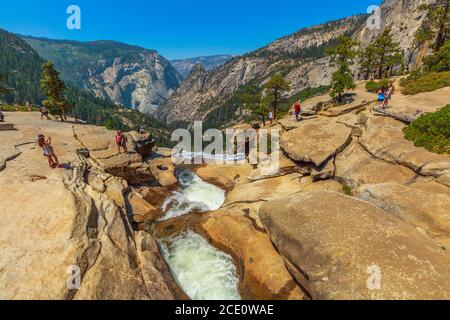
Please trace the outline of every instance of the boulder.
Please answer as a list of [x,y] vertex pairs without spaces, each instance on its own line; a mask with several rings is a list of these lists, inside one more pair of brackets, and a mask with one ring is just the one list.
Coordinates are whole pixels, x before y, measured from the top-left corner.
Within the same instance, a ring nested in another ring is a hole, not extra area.
[[148,165],[143,162],[143,157],[136,151],[136,142],[132,135],[136,133],[126,134],[128,140],[127,145],[128,149],[128,153],[119,153],[115,141],[115,132],[102,128],[90,126],[75,126],[73,130],[77,140],[81,142],[83,146],[89,150],[90,157],[101,169],[110,174],[125,179],[131,184],[150,183],[155,181],[154,177]]
[[131,132],[128,134],[132,139],[133,147],[136,151],[142,158],[146,158],[147,157],[152,156],[154,147],[155,147],[155,142],[156,142],[149,133],[145,133],[143,134],[135,132]]
[[126,181],[114,177],[110,177],[109,179],[105,181],[106,193],[114,202],[116,205],[122,208],[125,208],[125,200],[124,196],[128,189],[128,185],[127,185]]
[[148,162],[151,174],[155,177],[156,181],[158,181],[159,185],[163,187],[171,187],[177,184],[177,180],[174,173],[175,171],[175,166],[171,158],[158,157],[151,160],[146,161]]
[[[168,281],[173,281],[162,276],[160,271],[152,270],[153,283],[146,283],[143,278],[134,238],[130,226],[120,210],[107,195],[95,191],[91,186],[84,184],[84,178],[76,168],[73,174],[63,175],[61,180],[55,177],[30,183],[26,181],[27,187],[15,189],[13,196],[2,189],[1,195],[3,224],[0,235],[2,255],[0,259],[0,299],[92,299],[96,300],[161,299],[174,299],[174,294]],[[152,259],[162,261],[162,257],[155,253]],[[163,286],[168,290],[162,291]]]
[[302,113],[302,116],[300,117],[300,121],[296,120],[295,116],[292,115],[288,117],[286,117],[282,119],[277,122],[283,129],[283,130],[288,131],[299,128],[303,125],[305,121],[310,120],[316,119],[318,118],[315,114],[307,115]]
[[138,190],[139,194],[143,197],[143,199],[155,207],[160,208],[170,193],[171,193],[172,189],[165,187],[143,187]]
[[140,223],[151,222],[155,221],[161,217],[163,213],[160,209],[155,207],[142,198],[141,194],[136,193],[132,192],[128,194],[127,198],[129,206],[129,210],[128,211],[131,218],[133,222]]
[[429,238],[390,214],[369,203],[331,191],[319,191],[302,193],[295,196],[263,204],[260,209],[260,217],[270,238],[287,263],[291,271],[313,299],[345,300],[350,299],[450,299],[450,284],[447,280],[450,276],[450,257]]
[[272,159],[270,155],[266,159],[261,159],[258,164],[256,169],[253,170],[247,179],[250,181],[256,181],[276,177],[282,176],[290,174],[295,173],[309,174],[311,169],[304,166],[300,166],[296,163],[287,157],[283,154],[279,154],[279,158]]
[[303,126],[285,133],[280,140],[281,147],[287,154],[290,158],[296,161],[310,162],[319,167],[328,160],[333,157],[349,144],[351,140],[351,129],[342,124],[321,120],[305,122]]
[[387,212],[392,214],[426,234],[437,241],[441,245],[450,250],[450,196],[445,194],[427,191],[422,185],[422,189],[408,187],[393,183],[387,183],[375,185],[363,185],[358,191],[360,198],[373,203]]
[[247,177],[250,175],[253,169],[252,165],[248,164],[237,165],[235,164],[214,164],[214,163],[206,166],[202,166],[196,170],[196,174],[203,180],[207,182],[215,185],[225,190],[231,190],[236,185],[243,181],[245,182]]
[[[129,188],[125,180],[111,176],[100,169],[92,167],[86,174],[75,152],[81,145],[73,136],[72,124],[53,121],[42,121],[38,113],[11,113],[7,119],[16,125],[17,130],[3,133],[11,145],[16,147],[22,153],[0,172],[0,209],[2,222],[0,226],[0,300],[23,299],[51,300],[72,299],[118,300],[137,299],[176,299],[175,284],[163,259],[151,243],[151,235],[143,244],[137,237],[126,215],[124,195]],[[71,164],[58,169],[51,169],[34,141],[40,133],[50,136],[61,163]],[[96,132],[104,132],[102,128],[92,127],[92,138],[96,138]],[[104,182],[105,192],[101,193],[102,187],[100,181]]]
[[353,141],[342,153],[337,156],[335,161],[336,171],[336,178],[340,181],[355,188],[362,184],[376,184],[389,182],[393,182],[402,184],[406,184],[412,181],[417,175],[411,170],[401,165],[393,164],[376,158],[371,155],[357,142]]
[[311,177],[312,177],[314,181],[323,180],[325,180],[334,177],[335,173],[335,169],[334,158],[328,161],[318,168],[313,168],[311,173]]
[[204,233],[214,246],[232,255],[237,264],[238,269],[241,277],[240,292],[244,299],[258,300],[276,300],[274,299],[286,300],[290,299],[299,300],[306,298],[287,270],[282,258],[276,251],[267,235],[252,224],[252,221],[241,213],[237,212],[223,211],[218,211],[210,214],[202,220],[200,227]]
[[401,123],[391,118],[385,117],[373,116],[368,120],[367,129],[360,141],[366,150],[374,156],[392,163],[399,164],[407,167],[419,174],[425,176],[431,176],[438,179],[449,174],[450,170],[450,156],[446,155],[440,155],[432,153],[423,148],[414,147],[414,143],[405,139],[402,130],[405,126]]
[[102,193],[106,191],[106,187],[103,180],[95,173],[93,172],[88,172],[87,177],[87,181],[86,181],[92,188],[98,192]]
[[290,195],[298,193],[303,190],[299,180],[301,175],[297,173],[293,173],[288,175],[241,184],[238,185],[227,194],[225,205],[240,203],[246,203],[263,202],[283,198]]
[[370,102],[364,101],[366,102],[356,103],[352,103],[340,106],[329,108],[327,110],[318,112],[318,114],[323,116],[330,117],[337,117],[351,112],[365,107],[372,103],[376,102],[374,101],[368,101]]

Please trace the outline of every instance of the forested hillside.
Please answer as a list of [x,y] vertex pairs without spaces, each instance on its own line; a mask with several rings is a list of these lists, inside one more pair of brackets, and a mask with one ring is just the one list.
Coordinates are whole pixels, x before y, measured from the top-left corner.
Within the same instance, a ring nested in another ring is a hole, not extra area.
[[[4,79],[2,85],[8,89],[8,93],[0,93],[0,101],[9,104],[13,104],[17,103],[23,105],[27,101],[34,105],[41,106],[44,96],[40,87],[40,80],[42,72],[42,66],[45,60],[41,57],[22,39],[4,30],[0,30],[0,74],[2,74]],[[96,97],[90,92],[77,88],[70,84],[66,84],[65,97],[69,107],[68,110],[69,115],[76,116],[90,124],[101,125],[105,126],[111,129],[118,129],[127,130],[143,128],[151,131],[159,140],[161,145],[169,145],[168,133],[160,122],[149,115],[145,115],[133,110],[126,109],[116,105],[108,99]]]
[[164,103],[179,86],[181,81],[181,77],[169,61],[160,55],[157,51],[113,41],[101,41],[83,42],[40,38],[21,36],[40,56],[53,62],[61,74],[62,79],[76,87],[91,91],[97,96],[109,99],[115,103],[146,113],[152,114],[160,104]]

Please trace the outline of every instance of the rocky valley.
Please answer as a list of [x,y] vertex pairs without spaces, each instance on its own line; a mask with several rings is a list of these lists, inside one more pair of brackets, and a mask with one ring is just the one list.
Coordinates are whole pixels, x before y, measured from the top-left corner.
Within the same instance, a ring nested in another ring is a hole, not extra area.
[[[0,300],[404,300],[450,300],[450,89],[449,40],[437,49],[438,35],[419,41],[420,30],[432,22],[422,6],[441,0],[385,0],[379,9],[380,29],[369,24],[375,16],[358,15],[299,30],[240,57],[225,55],[168,61],[156,51],[111,41],[80,42],[20,36],[0,29]],[[182,141],[169,137],[177,129],[184,130],[181,139],[196,151],[168,147]],[[368,67],[360,57],[371,50],[390,63],[377,60]],[[203,120],[204,130],[214,127],[220,130],[192,133],[195,121]],[[219,139],[231,129],[229,142]],[[228,153],[218,150],[225,145],[233,149]],[[214,140],[217,150],[205,146]]]
[[185,80],[190,74],[192,70],[197,64],[201,64],[206,70],[213,70],[221,66],[233,58],[233,55],[215,55],[213,56],[209,56],[199,57],[184,59],[171,60],[171,62],[174,67],[179,73]]
[[170,96],[179,86],[181,82],[181,77],[171,64],[156,51],[111,41],[96,41],[87,43],[71,41],[65,41],[28,37],[23,37],[39,55],[48,60],[52,61],[60,72],[63,79],[76,86],[90,91],[100,97],[107,98],[118,105],[122,105],[149,114],[154,114],[158,106],[166,102]]
[[[6,118],[17,130],[2,132],[3,142],[0,149],[0,197],[3,222],[1,227],[0,290],[2,299],[171,299],[219,297],[257,299],[449,299],[450,294],[448,266],[450,193],[449,189],[450,157],[429,152],[402,138],[402,122],[372,112],[373,102],[360,104],[371,97],[360,84],[355,91],[355,102],[335,112],[333,107],[317,113],[316,117],[298,123],[289,116],[281,119],[275,127],[281,131],[280,171],[261,175],[265,160],[258,165],[212,163],[207,165],[174,167],[168,150],[145,145],[147,135],[134,132],[127,133],[129,153],[118,153],[114,141],[114,133],[99,127],[42,120],[37,113],[6,113]],[[55,150],[64,164],[62,169],[49,169],[34,141],[41,132],[52,136]],[[410,102],[433,96],[432,100],[436,107],[449,101],[450,93],[448,87],[433,93],[411,96],[395,95],[404,113],[415,113]],[[230,279],[211,272],[206,279],[198,258],[229,268]],[[381,282],[373,288],[368,285],[372,269],[382,274]],[[328,97],[324,95],[305,101],[305,110]],[[79,287],[67,286],[75,275],[79,276]],[[195,282],[189,279],[190,272],[198,272]],[[196,262],[190,266],[187,254]],[[192,286],[199,281],[203,289]]]
[[[195,120],[208,120],[208,115],[216,117],[229,99],[243,86],[250,85],[262,86],[274,73],[281,73],[290,84],[290,91],[284,95],[290,96],[306,88],[329,85],[333,68],[325,54],[326,49],[335,44],[338,37],[344,35],[351,36],[360,42],[362,47],[366,46],[378,35],[388,27],[392,28],[395,40],[400,42],[401,48],[405,50],[405,58],[412,69],[422,59],[428,48],[414,45],[416,32],[422,24],[425,18],[424,12],[419,10],[419,6],[424,1],[417,0],[405,1],[387,0],[380,6],[380,28],[369,28],[367,24],[368,15],[355,16],[304,29],[273,42],[265,47],[248,54],[235,58],[216,70],[208,71],[198,65],[167,103],[158,109],[158,117],[164,119],[168,124],[189,123]],[[229,121],[237,116],[233,114],[223,121]]]

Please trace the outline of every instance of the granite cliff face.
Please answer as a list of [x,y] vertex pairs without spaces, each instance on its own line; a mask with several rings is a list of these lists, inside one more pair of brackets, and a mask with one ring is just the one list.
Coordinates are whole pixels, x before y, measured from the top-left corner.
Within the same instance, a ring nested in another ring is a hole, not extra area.
[[291,91],[286,94],[290,96],[308,87],[315,87],[329,84],[333,69],[325,55],[325,49],[335,43],[337,37],[341,35],[351,35],[360,42],[362,47],[366,46],[387,28],[391,27],[394,40],[399,42],[405,53],[405,64],[412,68],[418,64],[428,48],[415,47],[414,35],[424,21],[425,13],[419,10],[420,3],[432,3],[436,0],[386,0],[380,7],[380,28],[373,28],[369,27],[368,15],[356,16],[301,30],[289,36],[280,39],[259,50],[230,61],[218,69],[208,72],[198,69],[185,81],[177,92],[168,100],[167,104],[158,109],[157,116],[166,120],[169,125],[180,121],[190,123],[195,120],[202,120],[212,111],[223,106],[226,101],[241,87],[246,84],[261,85],[274,73],[282,73],[291,84]]
[[212,70],[217,68],[221,66],[233,58],[233,55],[216,55],[212,56],[206,56],[183,59],[172,60],[170,61],[174,67],[185,80],[190,74],[193,69],[197,64],[201,64],[206,70]]
[[180,85],[181,77],[169,62],[156,51],[111,41],[78,42],[53,40],[39,38],[23,37],[43,58],[54,62],[56,67],[61,73],[62,78],[69,83],[92,92],[99,96],[111,99],[114,103],[135,109],[144,113],[153,114],[158,106],[166,102],[169,97]]
[[273,74],[279,72],[283,73],[292,82],[292,94],[308,86],[319,86],[327,83],[330,76],[329,72],[322,73],[324,64],[328,64],[326,58],[324,59],[326,47],[332,45],[334,40],[341,35],[352,35],[365,20],[365,16],[356,16],[301,30],[294,34],[280,39],[263,48],[243,56],[235,58],[215,70],[207,72],[198,67],[191,74],[183,83],[177,92],[168,100],[167,104],[159,108],[157,114],[160,118],[165,118],[168,124],[180,121],[189,122],[202,119],[212,110],[219,107],[237,90],[243,85],[251,83],[259,85],[263,83]]
[[415,32],[421,27],[425,20],[426,16],[426,12],[419,10],[419,5],[426,4],[435,3],[437,0],[386,0],[380,7],[380,24],[381,28],[371,28],[366,24],[355,34],[355,38],[360,42],[362,47],[365,47],[387,28],[391,26],[391,31],[394,41],[398,42],[405,53],[405,64],[413,69],[423,56],[424,51],[426,52],[428,48],[422,48],[415,45]]

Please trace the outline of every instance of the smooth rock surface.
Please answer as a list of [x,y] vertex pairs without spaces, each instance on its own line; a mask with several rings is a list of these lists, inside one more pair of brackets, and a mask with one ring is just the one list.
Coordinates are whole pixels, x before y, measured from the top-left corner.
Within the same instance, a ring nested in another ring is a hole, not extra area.
[[412,181],[417,175],[411,170],[404,166],[390,163],[372,156],[357,142],[352,142],[343,152],[336,157],[335,166],[336,164],[336,177],[345,184],[353,187],[357,187],[362,184],[374,184],[390,182],[394,182],[402,184],[406,184]]
[[292,159],[296,161],[310,162],[319,167],[326,161],[335,155],[347,145],[351,140],[351,129],[344,125],[324,120],[318,120],[305,122],[304,125],[296,129],[289,131],[282,136],[280,140],[281,147],[288,155]]
[[260,210],[260,217],[271,239],[296,277],[313,299],[450,299],[449,267],[450,257],[429,238],[390,214],[366,202],[331,191],[306,192],[289,198],[263,204]]
[[239,264],[238,266],[241,276],[241,280],[240,291],[244,298],[261,300],[268,299],[279,299],[284,300],[291,299],[298,300],[306,297],[295,283],[285,266],[283,260],[276,251],[267,235],[252,224],[251,220],[240,213],[228,211],[218,211],[210,214],[201,224],[201,228],[215,246],[229,252]]
[[[126,183],[105,173],[93,172],[96,176],[89,179],[93,186],[87,184],[76,153],[81,144],[73,138],[72,124],[51,121],[41,121],[38,113],[8,113],[8,120],[14,124],[18,131],[4,132],[9,136],[1,142],[20,150],[21,156],[10,161],[4,170],[0,171],[0,213],[2,222],[0,228],[0,299],[93,299],[97,300],[116,299],[173,299],[176,293],[173,289],[173,280],[169,277],[167,268],[158,251],[148,251],[146,260],[142,260],[136,244],[135,233],[126,218],[124,199],[123,195],[128,187]],[[64,167],[60,169],[50,169],[47,160],[34,142],[40,133],[52,137],[54,149]],[[74,290],[68,283],[80,271],[81,281],[79,290]],[[105,181],[106,192],[101,193],[100,181]],[[94,126],[91,133],[94,137],[97,131]],[[146,271],[140,268],[145,264]]]
[[423,187],[420,189],[408,187],[393,183],[385,183],[387,184],[369,185],[364,185],[358,190],[360,198],[373,203],[387,212],[391,213],[402,220],[416,228],[423,230],[429,236],[448,249],[450,249],[450,196],[445,194],[426,191]]
[[407,167],[421,175],[426,176],[431,176],[438,178],[448,175],[450,170],[450,156],[436,154],[429,152],[423,148],[414,147],[414,143],[405,139],[402,130],[405,126],[392,118],[376,116],[372,116],[368,121],[367,130],[363,135],[360,141],[363,146],[369,153],[378,158],[394,163],[400,164]]

